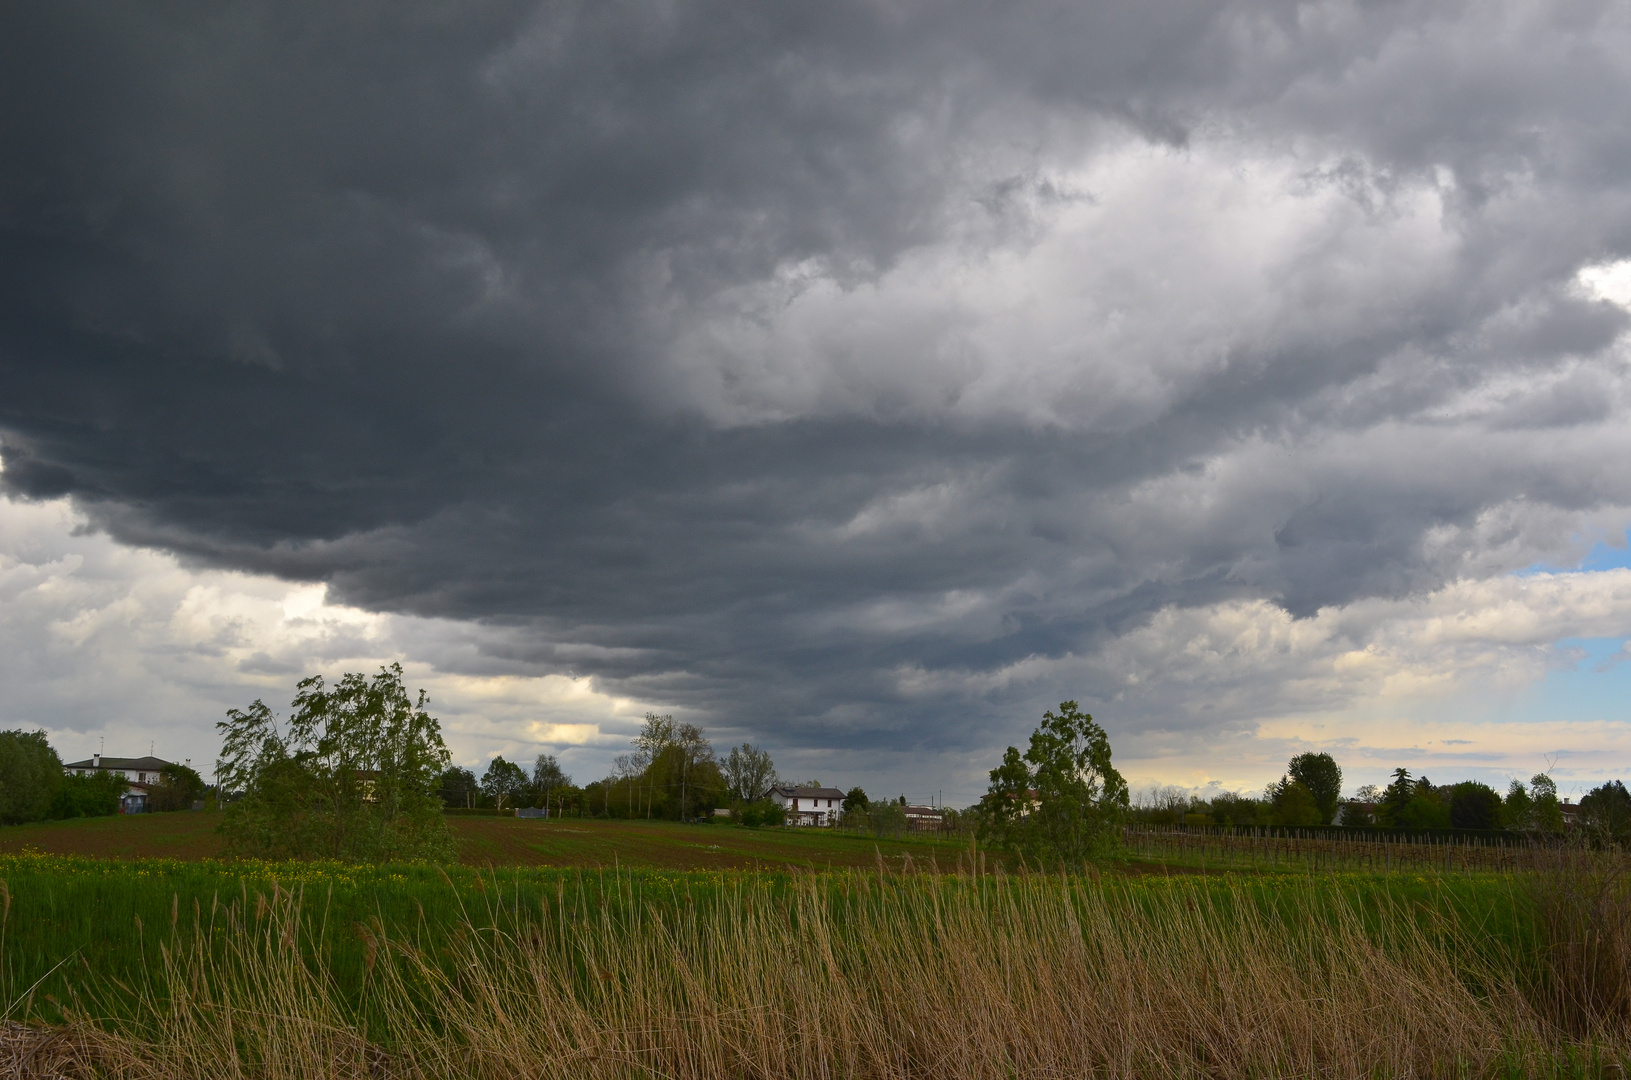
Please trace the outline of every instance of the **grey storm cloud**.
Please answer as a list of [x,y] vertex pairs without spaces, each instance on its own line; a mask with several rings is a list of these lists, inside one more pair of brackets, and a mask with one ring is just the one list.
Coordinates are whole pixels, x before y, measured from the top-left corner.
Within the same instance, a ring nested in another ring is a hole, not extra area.
[[1567,550],[1577,516],[1628,507],[1624,310],[1580,290],[1579,269],[1631,255],[1631,21],[1624,3],[611,4],[11,5],[0,18],[0,409],[7,488],[24,498],[67,495],[113,536],[208,564],[329,582],[334,596],[371,609],[473,621],[494,670],[565,671],[806,746],[983,746],[992,717],[1066,695],[1102,701],[1110,688],[982,682],[979,689],[915,691],[903,672],[992,674],[1031,658],[1080,655],[1167,607],[1266,596],[1295,614],[1508,570]]

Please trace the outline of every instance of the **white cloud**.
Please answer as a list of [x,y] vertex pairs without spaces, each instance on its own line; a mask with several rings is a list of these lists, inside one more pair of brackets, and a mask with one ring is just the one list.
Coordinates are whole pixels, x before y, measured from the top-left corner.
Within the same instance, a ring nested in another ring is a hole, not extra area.
[[219,745],[213,725],[227,709],[260,697],[282,712],[300,678],[313,673],[371,672],[391,661],[402,661],[411,686],[428,690],[456,760],[480,768],[494,752],[525,760],[541,751],[566,752],[569,767],[578,759],[592,772],[649,705],[599,693],[590,679],[558,674],[473,673],[463,669],[479,643],[479,627],[370,612],[327,601],[325,586],[240,573],[187,567],[168,554],[120,545],[83,527],[83,520],[65,500],[37,502],[0,501],[0,682],[8,689],[0,708],[0,727],[45,727],[67,760],[87,755],[104,743],[109,754],[156,753],[209,766]]
[[967,220],[943,240],[915,249],[875,279],[848,284],[839,270],[806,261],[717,297],[709,315],[684,329],[672,357],[685,400],[723,424],[760,423],[800,416],[857,415],[878,418],[1013,419],[1076,430],[1127,430],[1160,416],[1199,381],[1244,360],[1370,335],[1401,324],[1454,281],[1461,238],[1445,221],[1447,192],[1431,178],[1368,178],[1349,161],[1305,160],[1291,149],[1200,138],[1180,151],[1127,137],[1079,162],[968,194]]
[[1596,264],[1582,269],[1578,276],[1579,283],[1593,299],[1605,300],[1631,310],[1631,260],[1620,260],[1612,262]]

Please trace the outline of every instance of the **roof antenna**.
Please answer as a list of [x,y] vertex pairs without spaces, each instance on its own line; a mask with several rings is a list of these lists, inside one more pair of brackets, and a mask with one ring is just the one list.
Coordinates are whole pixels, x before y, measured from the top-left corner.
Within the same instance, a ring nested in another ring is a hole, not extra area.
[[150,751],[149,756],[151,757],[153,754],[154,745],[154,741],[150,739]]

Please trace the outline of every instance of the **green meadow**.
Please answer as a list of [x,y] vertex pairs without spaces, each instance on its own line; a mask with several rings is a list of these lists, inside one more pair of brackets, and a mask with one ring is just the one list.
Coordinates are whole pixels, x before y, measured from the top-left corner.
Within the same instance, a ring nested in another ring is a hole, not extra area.
[[[130,856],[131,846],[197,843],[185,814],[119,822],[119,830],[29,827],[67,845],[123,835],[124,858],[16,849],[1,853],[0,987],[8,1011],[0,1048],[42,1077],[687,1077],[1442,1076],[1612,1075],[1629,1054],[1631,906],[1619,857],[1573,850],[1519,868],[1483,869],[1436,855],[1389,873],[1357,868],[1370,858],[1310,845],[1228,852],[1172,841],[1129,844],[1118,862],[1068,873],[1000,863],[966,845],[930,839],[875,840],[814,831],[631,823],[489,822],[465,835],[465,866],[377,865]],[[470,836],[523,848],[532,864],[471,857]]]

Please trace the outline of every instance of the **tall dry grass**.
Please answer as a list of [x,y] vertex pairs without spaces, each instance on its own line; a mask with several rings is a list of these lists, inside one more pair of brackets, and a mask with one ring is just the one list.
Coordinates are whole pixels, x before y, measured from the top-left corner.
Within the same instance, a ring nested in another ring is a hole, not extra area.
[[[1507,944],[1449,905],[1429,910],[1381,891],[1364,898],[1333,883],[1285,881],[1273,892],[1205,882],[1105,883],[1091,878],[857,875],[812,877],[774,888],[746,881],[702,904],[596,903],[567,891],[537,911],[511,910],[498,892],[452,936],[361,927],[373,950],[362,1004],[344,998],[301,942],[312,922],[297,896],[281,894],[260,912],[225,911],[214,930],[176,931],[150,988],[84,987],[70,1028],[40,1038],[37,1075],[229,1080],[241,1077],[772,1078],[1299,1077],[1539,1075],[1569,1056],[1581,1062],[1624,1054],[1624,1026],[1602,1016],[1587,1030],[1571,1030]],[[96,1023],[117,1010],[128,1019]]]

